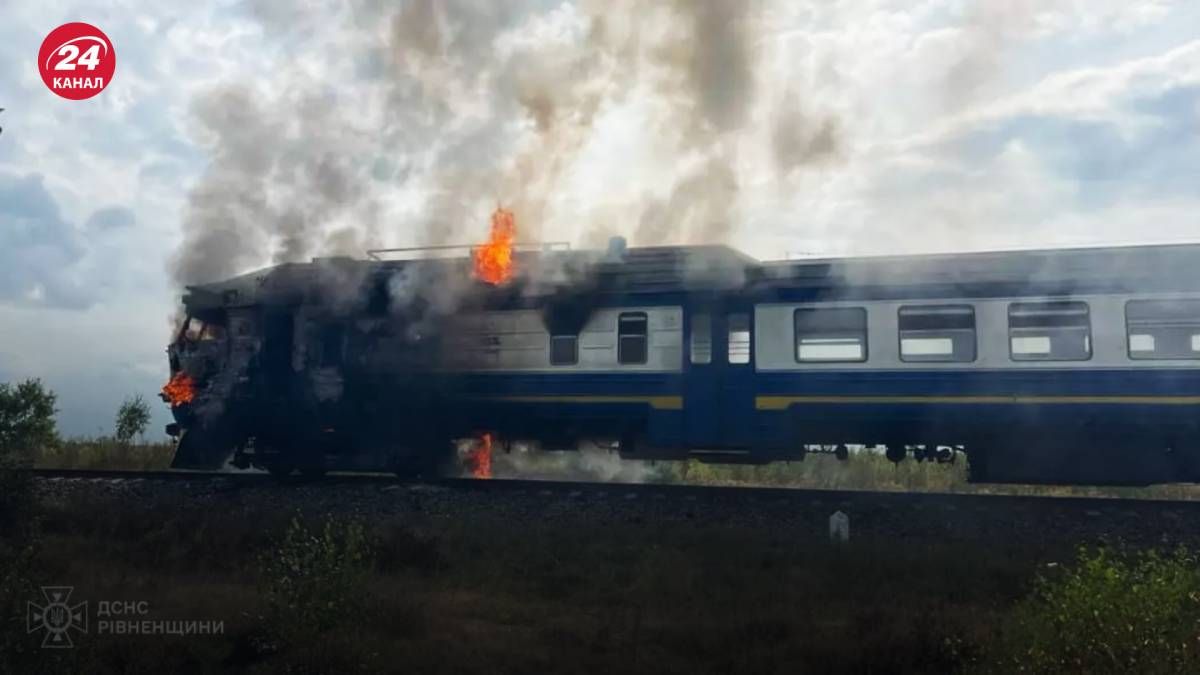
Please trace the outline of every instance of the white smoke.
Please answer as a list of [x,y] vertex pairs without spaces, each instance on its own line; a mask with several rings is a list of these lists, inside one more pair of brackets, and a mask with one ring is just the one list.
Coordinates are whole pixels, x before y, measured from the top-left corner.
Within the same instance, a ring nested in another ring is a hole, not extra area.
[[523,239],[555,239],[593,244],[613,234],[625,234],[635,244],[728,242],[740,221],[739,195],[747,170],[785,177],[839,156],[842,124],[797,82],[773,83],[762,66],[771,53],[768,18],[759,2],[689,2],[587,1],[544,9],[537,3],[412,0],[397,8],[364,0],[352,3],[255,1],[250,4],[269,41],[304,46],[306,57],[274,62],[274,87],[222,81],[193,102],[198,139],[210,152],[209,168],[191,193],[174,274],[181,284],[214,280],[266,262],[303,260],[315,254],[356,253],[371,245],[477,242],[486,231],[487,214],[499,203],[515,210]]

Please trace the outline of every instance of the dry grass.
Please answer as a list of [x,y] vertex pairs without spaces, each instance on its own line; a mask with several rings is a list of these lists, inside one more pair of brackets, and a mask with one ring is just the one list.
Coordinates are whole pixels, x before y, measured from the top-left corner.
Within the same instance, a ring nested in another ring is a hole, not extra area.
[[43,468],[110,470],[161,470],[169,467],[174,454],[174,444],[170,442],[136,443],[123,443],[111,437],[97,437],[99,438],[62,440],[52,447],[42,448],[37,454],[34,465]]
[[[596,453],[531,453],[514,462],[498,455],[495,465],[505,478],[529,474],[544,478],[630,481],[722,485],[793,487],[835,489],[1035,495],[1113,497],[1163,499],[1200,499],[1200,486],[1179,484],[1136,488],[1076,486],[976,485],[967,482],[967,461],[960,455],[956,462],[947,464],[909,460],[894,464],[878,452],[852,449],[848,461],[838,461],[831,456],[809,456],[805,461],[772,463],[765,465],[713,465],[694,461],[646,463],[616,459],[616,455],[596,460]],[[175,448],[171,442],[123,444],[109,436],[100,438],[67,440],[37,453],[36,466],[48,468],[135,470],[158,470],[169,468]]]
[[879,453],[867,450],[851,451],[848,461],[838,461],[830,456],[812,456],[801,462],[781,462],[765,465],[710,465],[691,460],[678,463],[662,463],[654,479],[663,482],[757,486],[803,487],[833,489],[848,489],[1061,496],[1116,497],[1154,499],[1200,499],[1200,486],[1179,484],[1153,486],[1144,488],[1088,486],[973,484],[967,482],[967,462],[962,456],[952,464],[907,460],[894,464]]

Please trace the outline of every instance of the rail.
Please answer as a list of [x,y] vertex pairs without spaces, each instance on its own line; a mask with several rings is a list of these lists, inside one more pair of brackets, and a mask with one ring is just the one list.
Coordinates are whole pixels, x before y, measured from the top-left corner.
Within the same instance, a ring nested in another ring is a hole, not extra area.
[[106,470],[32,468],[26,470],[40,479],[111,481],[135,480],[170,481],[234,480],[240,484],[281,484],[310,485],[333,484],[406,484],[484,492],[519,492],[547,497],[569,495],[614,494],[624,498],[667,498],[691,500],[742,500],[768,502],[779,500],[836,504],[870,504],[876,507],[906,508],[918,505],[951,505],[964,508],[982,508],[1018,506],[1088,510],[1104,511],[1133,508],[1178,508],[1200,516],[1200,499],[1148,497],[1016,494],[1010,493],[873,490],[802,487],[606,482],[531,478],[504,478],[486,479],[447,477],[422,479],[404,478],[382,473],[333,472],[321,477],[294,476],[282,480],[262,471]]

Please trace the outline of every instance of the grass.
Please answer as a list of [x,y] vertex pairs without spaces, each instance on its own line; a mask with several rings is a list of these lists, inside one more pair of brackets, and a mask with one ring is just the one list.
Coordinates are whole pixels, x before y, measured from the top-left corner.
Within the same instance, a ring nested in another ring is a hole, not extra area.
[[[791,672],[801,663],[821,671],[860,670],[886,664],[893,671],[953,670],[966,664],[1001,616],[1005,602],[1025,592],[1028,563],[1004,552],[962,549],[954,546],[814,545],[770,533],[701,526],[685,529],[623,524],[582,529],[555,524],[499,529],[488,523],[454,522],[423,531],[389,522],[371,524],[371,563],[355,592],[362,607],[323,630],[319,639],[292,641],[288,620],[277,620],[262,575],[294,552],[306,536],[297,536],[286,512],[257,514],[255,521],[215,511],[164,514],[159,510],[98,508],[82,500],[51,508],[47,515],[43,565],[47,579],[69,580],[86,597],[146,600],[157,616],[225,620],[225,636],[184,638],[93,636],[71,655],[33,655],[94,672],[196,671],[205,663],[222,663],[255,672],[322,672],[376,668],[423,672]],[[260,559],[282,548],[289,552],[264,568]],[[323,536],[323,522],[312,518],[308,531]]]
[[98,437],[60,440],[55,445],[43,448],[37,453],[34,465],[41,468],[109,470],[161,470],[169,467],[174,454],[174,444],[170,442],[155,442],[123,443],[112,437]]
[[[1082,555],[1076,564],[1046,566],[1075,557],[1073,541],[1031,545],[999,540],[990,546],[878,536],[839,545],[764,525],[732,527],[701,523],[526,521],[501,525],[492,518],[424,518],[417,514],[370,520],[293,511],[285,504],[246,511],[235,494],[213,496],[205,507],[91,498],[80,492],[42,506],[38,584],[73,584],[81,600],[129,600],[148,602],[150,619],[224,621],[224,634],[212,636],[79,635],[78,648],[64,652],[28,651],[18,671],[315,673],[356,671],[525,673],[530,672],[714,673],[743,672],[1131,672],[1127,660],[1094,661],[1072,668],[1075,653],[1095,637],[1098,611],[1110,642],[1120,639],[1123,624],[1138,624],[1133,646],[1144,636],[1165,636],[1173,645],[1195,617],[1200,570],[1191,554]],[[1196,665],[1187,648],[1174,650],[1170,664]]]
[[500,477],[531,475],[547,478],[561,476],[579,479],[715,485],[894,491],[1143,498],[1150,499],[1200,499],[1200,485],[1162,485],[1143,488],[1079,486],[972,484],[967,481],[967,461],[961,453],[953,463],[918,462],[910,458],[898,463],[891,462],[881,453],[867,449],[850,449],[848,461],[838,461],[833,456],[810,454],[804,461],[778,462],[762,465],[708,464],[695,460],[664,462],[621,461],[605,451],[531,453],[514,450],[511,455],[497,454],[493,460],[493,468]]
[[967,462],[961,455],[955,463],[916,462],[912,458],[895,464],[879,453],[869,450],[851,450],[848,461],[839,461],[830,456],[812,456],[801,462],[780,462],[764,465],[711,465],[692,460],[676,463],[664,463],[655,480],[697,484],[820,488],[994,494],[1142,498],[1147,499],[1200,499],[1200,486],[1177,484],[1137,487],[977,484],[967,483]]
[[[864,490],[922,491],[1060,496],[1082,496],[1169,499],[1200,499],[1200,485],[1163,485],[1144,488],[1076,486],[976,485],[967,482],[967,461],[961,454],[954,463],[917,462],[911,459],[895,464],[876,451],[851,449],[848,461],[838,461],[829,455],[810,455],[806,460],[758,465],[712,465],[693,460],[655,463],[621,460],[605,451],[535,453],[515,451],[512,455],[496,454],[493,466],[498,477],[520,477],[530,475],[545,478],[619,481]],[[65,440],[36,454],[36,466],[47,468],[157,470],[169,468],[175,449],[171,442],[124,444],[108,436],[90,439]]]

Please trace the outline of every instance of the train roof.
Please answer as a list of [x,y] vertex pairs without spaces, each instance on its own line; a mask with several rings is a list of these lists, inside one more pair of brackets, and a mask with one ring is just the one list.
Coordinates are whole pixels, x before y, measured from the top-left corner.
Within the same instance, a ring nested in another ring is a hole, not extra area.
[[983,287],[990,286],[1017,287],[1027,286],[1122,291],[1153,287],[1175,286],[1200,290],[1200,244],[1173,244],[997,251],[839,258],[768,262],[762,266],[768,284],[779,285],[833,287],[898,287],[931,286]]
[[318,258],[309,263],[286,263],[215,283],[188,286],[188,306],[218,306],[299,302],[312,297],[313,288],[326,289],[323,297],[360,294],[365,285],[388,283],[393,278],[418,276],[452,283],[480,297],[518,293],[527,296],[551,295],[572,287],[622,294],[668,294],[702,292],[742,292],[762,296],[802,293],[824,296],[881,294],[901,296],[916,289],[953,296],[1200,290],[1200,244],[1172,244],[762,261],[722,245],[633,247],[614,245],[605,250],[527,250],[516,253],[514,281],[496,288],[472,280],[469,258],[420,258],[408,260],[363,260],[348,258]]

